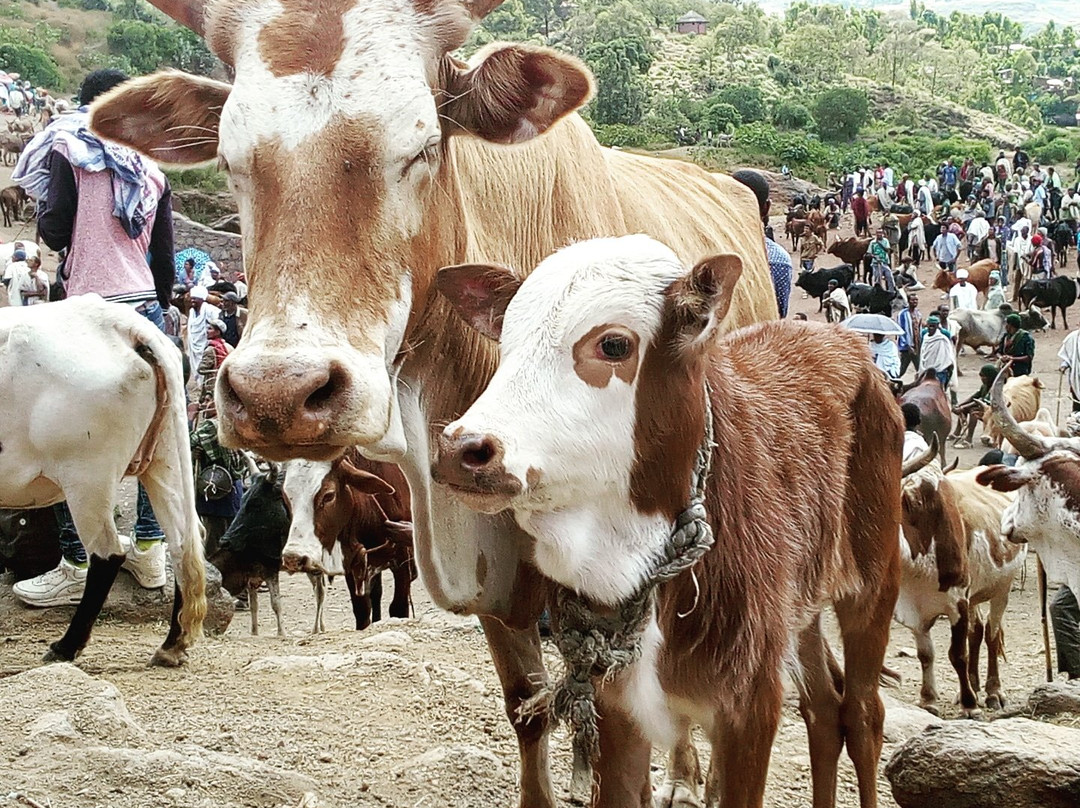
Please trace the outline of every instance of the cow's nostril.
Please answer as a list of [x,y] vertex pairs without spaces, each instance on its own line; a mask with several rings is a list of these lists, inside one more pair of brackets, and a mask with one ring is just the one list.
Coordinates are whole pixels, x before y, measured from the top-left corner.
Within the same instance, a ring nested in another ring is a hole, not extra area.
[[486,438],[481,439],[470,439],[463,442],[461,453],[461,461],[463,466],[471,470],[478,470],[492,462],[496,454],[496,449],[493,442]]
[[304,401],[304,408],[309,411],[321,409],[326,406],[348,386],[348,376],[346,371],[336,363],[333,363],[329,370],[329,375],[326,382],[311,392]]

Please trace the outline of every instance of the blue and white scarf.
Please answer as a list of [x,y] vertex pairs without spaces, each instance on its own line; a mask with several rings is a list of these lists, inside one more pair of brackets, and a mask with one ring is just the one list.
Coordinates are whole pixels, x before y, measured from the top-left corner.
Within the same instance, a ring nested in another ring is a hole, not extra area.
[[90,172],[110,171],[113,179],[114,215],[130,238],[135,239],[141,235],[151,214],[156,207],[157,199],[147,178],[147,165],[143,157],[130,148],[99,139],[88,128],[88,107],[82,107],[76,112],[61,116],[31,140],[22,154],[11,178],[41,205],[47,196],[50,173],[50,158],[53,151],[58,149],[74,167]]

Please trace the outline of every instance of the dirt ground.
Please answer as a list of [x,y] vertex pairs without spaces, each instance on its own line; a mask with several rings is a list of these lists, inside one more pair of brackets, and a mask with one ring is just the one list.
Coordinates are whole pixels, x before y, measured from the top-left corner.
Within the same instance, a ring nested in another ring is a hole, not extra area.
[[[454,617],[435,608],[419,584],[414,591],[415,618],[388,621],[363,634],[352,630],[347,596],[339,581],[328,593],[327,634],[312,636],[313,598],[305,576],[283,581],[288,636],[274,637],[268,602],[263,594],[263,636],[250,637],[248,615],[240,612],[225,635],[202,640],[181,670],[147,669],[146,662],[165,634],[165,625],[135,626],[102,621],[77,667],[115,687],[119,725],[87,730],[87,719],[72,719],[76,732],[43,729],[64,705],[68,674],[33,673],[47,644],[61,633],[71,610],[56,609],[50,622],[22,620],[20,610],[0,612],[0,772],[0,805],[99,806],[142,808],[146,806],[398,806],[405,808],[508,806],[516,804],[517,749],[513,733],[503,713],[501,693],[476,619]],[[1042,677],[1043,664],[1033,560],[1029,559],[1026,587],[1016,589],[1005,620],[1009,660],[1003,666],[1004,688],[1013,703],[1022,702]],[[766,804],[774,808],[810,804],[809,758],[804,727],[790,695],[774,746]],[[896,627],[886,663],[903,673],[903,687],[888,694],[906,706],[918,703],[919,669],[909,631]],[[1055,354],[1066,331],[1038,333],[1035,369],[1046,385],[1043,402],[1054,413],[1058,383]],[[939,624],[933,635],[939,652],[938,680],[947,719],[959,715],[949,697],[957,688],[947,661],[948,624]],[[566,801],[570,759],[567,734],[560,728],[552,737],[555,783],[561,799]],[[845,756],[841,762],[840,806],[857,806],[853,771]],[[962,356],[961,395],[973,391],[981,358]],[[819,320],[815,304],[794,291],[792,310]],[[960,451],[961,467],[973,465],[983,449]],[[904,733],[892,732],[883,754],[886,760]],[[894,806],[887,782],[881,777],[882,806]],[[924,312],[938,301],[929,289],[920,296]],[[0,187],[6,185],[11,169],[0,170]],[[557,654],[549,644],[548,661],[554,670]],[[4,229],[0,239],[12,240],[16,229]],[[925,263],[921,280],[929,285],[931,272]],[[664,756],[657,754],[654,765],[659,775]],[[37,803],[17,802],[18,791]]]

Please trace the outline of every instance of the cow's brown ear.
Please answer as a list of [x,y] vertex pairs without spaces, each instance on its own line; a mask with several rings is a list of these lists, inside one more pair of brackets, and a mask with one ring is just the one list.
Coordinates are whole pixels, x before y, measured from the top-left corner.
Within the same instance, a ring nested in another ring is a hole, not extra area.
[[500,338],[506,308],[522,282],[511,270],[503,267],[479,264],[463,264],[442,268],[437,275],[436,284],[438,289],[467,323],[482,334],[496,340]]
[[343,460],[340,465],[339,471],[345,484],[362,493],[373,495],[391,495],[395,493],[395,489],[388,483],[376,475],[355,467],[347,460]]
[[216,159],[218,152],[218,127],[221,110],[232,88],[227,84],[175,71],[165,71],[125,82],[94,102],[90,114],[90,127],[99,136],[126,145],[162,163],[174,165],[195,165]]
[[467,131],[493,142],[514,143],[527,141],[546,131],[560,119],[586,103],[593,94],[593,81],[587,67],[574,57],[547,49],[527,45],[515,44],[494,46],[475,56],[471,67],[465,70],[452,68],[444,80],[445,98],[440,101],[440,112],[446,132]]
[[726,316],[731,304],[735,287],[742,273],[742,259],[734,254],[720,254],[701,261],[683,278],[675,282],[668,293],[680,322],[683,338],[695,342],[705,339],[713,333]]

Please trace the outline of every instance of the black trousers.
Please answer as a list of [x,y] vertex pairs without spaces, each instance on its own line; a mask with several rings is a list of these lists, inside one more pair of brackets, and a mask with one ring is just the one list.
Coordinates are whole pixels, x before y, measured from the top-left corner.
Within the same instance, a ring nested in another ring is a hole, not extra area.
[[1080,679],[1080,607],[1074,594],[1069,587],[1062,585],[1048,607],[1054,633],[1057,651],[1059,672],[1067,673],[1070,679]]

